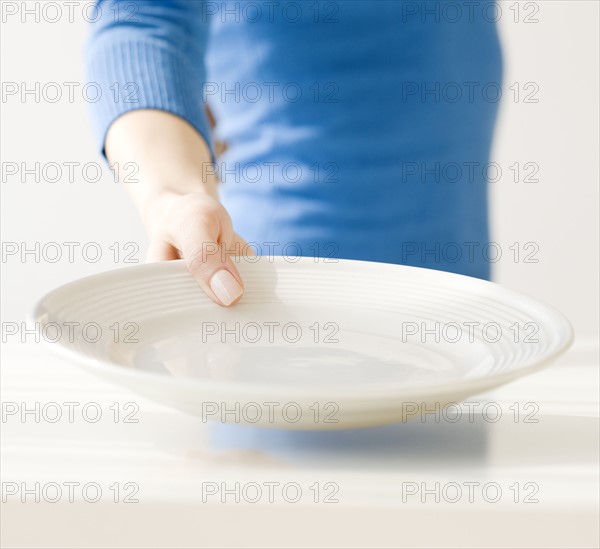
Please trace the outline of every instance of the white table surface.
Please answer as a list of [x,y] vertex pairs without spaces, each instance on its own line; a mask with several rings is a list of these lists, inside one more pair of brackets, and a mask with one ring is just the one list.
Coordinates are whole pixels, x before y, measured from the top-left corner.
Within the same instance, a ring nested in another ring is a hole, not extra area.
[[[580,355],[567,353],[555,366],[473,399],[458,421],[439,420],[433,415],[394,426],[339,432],[297,432],[210,423],[154,403],[68,364],[40,344],[5,344],[2,354],[2,547],[144,547],[497,547],[599,547],[599,369],[594,358],[582,360]],[[135,410],[129,402],[139,407],[130,424],[123,421],[123,413]],[[51,403],[59,403],[63,417],[53,424],[57,408]],[[103,414],[97,422],[90,422],[99,405]],[[497,405],[502,409],[502,418],[492,422]],[[40,411],[39,423],[34,412],[22,416],[24,408]],[[493,402],[486,415],[481,413],[484,403]],[[94,499],[98,486],[102,496],[98,502],[85,501]],[[132,503],[122,501],[135,490]],[[263,495],[252,504],[259,486]],[[524,421],[528,412],[533,412],[532,422]],[[87,403],[88,420],[81,411]],[[115,408],[121,413],[115,422]]]

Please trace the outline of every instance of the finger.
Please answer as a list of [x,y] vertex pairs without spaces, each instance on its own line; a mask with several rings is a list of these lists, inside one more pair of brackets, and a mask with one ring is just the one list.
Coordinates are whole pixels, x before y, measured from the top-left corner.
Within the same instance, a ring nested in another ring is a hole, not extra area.
[[219,305],[230,306],[239,300],[243,293],[243,284],[237,269],[222,247],[199,226],[198,230],[188,233],[181,242],[179,247],[182,253],[189,271],[203,290]]
[[256,256],[256,253],[253,247],[249,245],[245,240],[231,229],[228,238],[218,242],[223,248],[228,256]]
[[225,250],[228,254],[235,254],[235,248],[232,246],[234,234],[233,230],[233,226],[229,216],[222,216],[219,220],[219,238],[217,243],[221,246],[223,246]]
[[151,262],[166,261],[180,259],[180,255],[178,251],[175,247],[161,239],[150,241],[149,249],[148,247],[146,262]]
[[233,233],[232,238],[232,248],[239,251],[237,255],[246,256],[256,256],[256,253],[253,247],[249,245],[245,240],[236,233]]

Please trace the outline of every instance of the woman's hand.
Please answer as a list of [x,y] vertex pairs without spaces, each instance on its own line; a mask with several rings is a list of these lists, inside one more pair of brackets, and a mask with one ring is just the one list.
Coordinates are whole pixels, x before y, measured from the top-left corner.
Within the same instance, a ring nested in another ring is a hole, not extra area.
[[201,136],[182,119],[161,111],[139,110],[128,113],[117,119],[110,128],[106,141],[106,153],[111,162],[121,166],[132,162],[137,164],[139,183],[126,185],[138,208],[150,239],[148,261],[159,261],[183,258],[190,272],[203,290],[218,304],[229,306],[239,300],[243,293],[243,282],[230,256],[252,253],[245,242],[234,233],[230,217],[218,200],[216,190],[217,183],[208,148]]
[[148,252],[148,261],[162,261],[183,258],[186,262],[187,268],[204,291],[217,303],[228,306],[236,302],[243,295],[243,284],[238,271],[231,259],[231,255],[242,255],[249,252],[246,242],[234,233],[230,217],[223,206],[214,198],[204,193],[181,195],[165,194],[155,204],[149,205],[144,215],[150,238],[150,246]]

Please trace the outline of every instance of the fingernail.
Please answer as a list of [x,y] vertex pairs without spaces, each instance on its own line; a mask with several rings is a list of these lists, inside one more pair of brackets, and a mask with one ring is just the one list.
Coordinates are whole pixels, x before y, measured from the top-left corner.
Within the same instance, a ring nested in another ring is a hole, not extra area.
[[230,272],[224,269],[221,269],[214,274],[210,281],[210,285],[211,289],[219,300],[226,306],[230,305],[238,299],[243,294],[243,290],[240,284]]

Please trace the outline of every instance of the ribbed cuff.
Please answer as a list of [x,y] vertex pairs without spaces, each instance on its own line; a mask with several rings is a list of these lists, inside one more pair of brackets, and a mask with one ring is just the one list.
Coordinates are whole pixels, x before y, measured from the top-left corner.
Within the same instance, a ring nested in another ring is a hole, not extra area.
[[[202,98],[203,90],[204,70],[197,67],[193,67],[187,57],[173,51],[166,45],[145,40],[141,41],[130,40],[110,41],[98,41],[91,50],[87,51],[87,74],[88,82],[91,86],[87,92],[88,100],[91,104],[94,131],[103,155],[106,135],[112,123],[120,116],[130,111],[142,109],[157,109],[171,113],[182,118],[195,128],[208,144],[214,163],[214,156],[209,124],[205,114]],[[198,59],[199,66],[203,66],[203,59]],[[95,95],[100,95],[99,99],[95,101]]]

